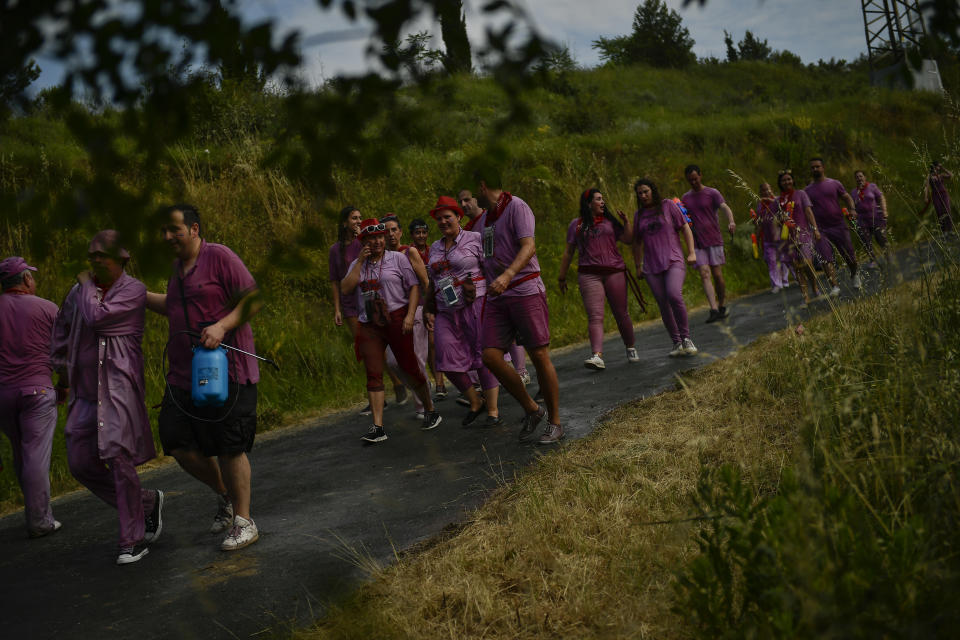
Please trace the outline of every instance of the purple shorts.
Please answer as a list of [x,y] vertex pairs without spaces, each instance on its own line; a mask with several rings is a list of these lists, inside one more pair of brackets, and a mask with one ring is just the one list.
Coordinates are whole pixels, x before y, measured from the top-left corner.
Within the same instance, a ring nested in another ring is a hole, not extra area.
[[723,245],[716,245],[705,249],[695,248],[696,260],[695,267],[708,266],[716,266],[725,264],[725,257]]
[[548,345],[550,341],[548,308],[545,291],[525,296],[497,297],[487,296],[483,314],[482,335],[483,348],[495,348],[506,352],[514,342],[529,349]]

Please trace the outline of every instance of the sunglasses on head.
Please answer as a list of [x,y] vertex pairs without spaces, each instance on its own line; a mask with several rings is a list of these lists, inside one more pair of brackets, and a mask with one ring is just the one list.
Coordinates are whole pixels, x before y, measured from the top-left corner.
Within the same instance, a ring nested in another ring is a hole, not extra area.
[[778,173],[779,176],[788,175],[792,175],[792,170],[788,169],[783,169],[785,170],[780,170]]
[[360,234],[370,234],[385,231],[385,223],[379,223],[375,225],[369,225],[360,229]]

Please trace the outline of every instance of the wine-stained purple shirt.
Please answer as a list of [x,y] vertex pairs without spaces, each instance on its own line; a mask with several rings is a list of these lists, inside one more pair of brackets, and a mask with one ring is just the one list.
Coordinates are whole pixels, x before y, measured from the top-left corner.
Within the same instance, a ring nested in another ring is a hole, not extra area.
[[686,221],[679,207],[673,201],[664,199],[660,205],[635,212],[634,220],[634,242],[643,242],[643,272],[653,274],[662,273],[675,263],[685,264],[685,257],[677,234],[682,228]]
[[[359,312],[358,318],[360,322],[367,322],[368,320],[363,299],[363,291],[372,289],[377,291],[380,297],[385,300],[388,311],[392,312],[409,305],[409,292],[411,287],[420,283],[405,252],[399,252],[387,250],[379,262],[372,264],[365,262],[360,268],[360,282],[352,294],[358,306]],[[348,272],[353,269],[358,260],[354,260],[349,266]]]
[[[483,255],[481,237],[479,233],[471,231],[461,231],[450,249],[445,249],[444,238],[436,241],[431,245],[429,255],[428,274],[434,285],[435,295],[438,310],[464,307],[462,284],[468,277],[474,280],[477,298],[486,295],[486,281],[482,278],[483,274],[482,267]],[[436,282],[446,277],[451,277],[455,279],[454,285],[458,295],[458,303],[452,307],[448,306]]]
[[[186,274],[182,274],[183,297],[186,301],[190,330],[200,333],[201,326],[219,321],[233,310],[239,300],[257,287],[255,280],[239,257],[227,247],[203,240],[194,266]],[[181,298],[181,263],[179,259],[174,262],[173,273],[168,282],[166,302],[169,331],[168,355],[170,368],[167,378],[169,384],[184,389],[191,389],[192,342],[190,336],[178,332],[188,330]],[[254,358],[228,350],[230,381],[242,384],[258,383],[259,379],[259,368]],[[225,335],[224,343],[255,354],[253,332],[249,323],[245,323]]]
[[[493,223],[494,233],[494,256],[484,259],[484,273],[488,285],[499,277],[513,262],[520,250],[520,240],[528,237],[535,238],[535,217],[528,203],[513,195],[499,218]],[[539,262],[535,254],[515,276],[510,283],[519,283],[501,293],[499,297],[525,296],[545,292],[545,287],[541,276],[532,277],[532,275],[540,272]],[[491,216],[489,210],[473,228],[482,235],[490,221]]]
[[[328,260],[329,280],[339,282],[346,276],[349,270],[349,266],[357,257],[362,246],[359,240],[354,238],[352,242],[346,245],[345,250],[341,252],[341,246],[339,242],[330,247]],[[345,317],[354,317],[358,316],[357,300],[355,294],[346,295],[340,292],[340,302],[341,314]]]
[[815,219],[819,227],[832,227],[844,225],[844,218],[839,200],[847,192],[843,185],[837,180],[825,177],[822,181],[811,183],[804,190],[810,199]]
[[146,305],[146,285],[124,272],[105,293],[91,281],[74,285],[66,297],[57,317],[52,340],[51,353],[54,366],[67,371],[71,387],[69,411],[78,397],[95,404],[97,408],[98,450],[102,461],[122,456],[131,458],[136,465],[156,457],[156,453],[146,410],[142,342]]
[[853,198],[857,214],[858,222],[871,226],[875,226],[883,222],[883,213],[881,207],[882,191],[873,183],[868,183],[862,192],[861,198],[861,190],[855,186],[850,192]]
[[693,232],[696,247],[702,249],[723,245],[723,238],[720,230],[718,218],[718,209],[725,201],[721,193],[715,188],[705,186],[699,191],[690,190],[680,198],[692,221],[691,227]]
[[604,218],[598,225],[591,222],[583,222],[581,217],[577,217],[572,220],[568,226],[566,241],[568,245],[574,245],[578,253],[578,265],[624,269],[625,265],[617,245],[618,236],[617,229],[610,220]]
[[54,303],[33,295],[6,293],[0,295],[0,384],[7,386],[52,386],[51,378],[50,345],[57,307]]

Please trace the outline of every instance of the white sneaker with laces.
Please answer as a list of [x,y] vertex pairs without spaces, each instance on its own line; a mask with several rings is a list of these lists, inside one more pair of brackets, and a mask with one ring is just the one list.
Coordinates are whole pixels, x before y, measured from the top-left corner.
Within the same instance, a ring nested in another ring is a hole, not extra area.
[[853,276],[852,281],[852,286],[856,289],[861,289],[862,287],[862,282],[860,277],[859,274],[857,274]]
[[629,362],[633,363],[638,362],[640,359],[637,352],[636,348],[632,347],[628,347],[626,350],[626,356]]
[[683,342],[677,342],[673,344],[673,349],[669,353],[669,357],[676,357],[684,355]]
[[600,355],[601,354],[594,353],[591,357],[584,361],[585,368],[596,370],[605,370],[605,364]]
[[697,348],[689,337],[683,339],[682,345],[683,353],[689,356],[695,355],[699,352]]
[[252,519],[249,520],[238,515],[234,517],[234,522],[227,536],[223,541],[221,545],[221,550],[226,551],[235,551],[246,547],[257,541],[259,537],[258,529]]
[[524,370],[523,372],[519,374],[521,379],[521,380],[525,386],[530,384],[531,380],[532,380],[530,375],[528,371]]
[[210,529],[210,533],[217,534],[227,530],[232,524],[234,520],[234,513],[233,506],[228,497],[218,495],[218,510]]
[[838,286],[834,286],[831,290],[829,294],[832,297],[836,297],[840,295],[841,291],[839,287]]

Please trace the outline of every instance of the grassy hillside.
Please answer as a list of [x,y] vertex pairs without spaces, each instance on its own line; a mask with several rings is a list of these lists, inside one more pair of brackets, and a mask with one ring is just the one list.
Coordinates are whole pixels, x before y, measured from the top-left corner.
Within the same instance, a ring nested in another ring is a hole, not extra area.
[[[926,158],[936,155],[952,168],[960,153],[954,145],[957,109],[939,96],[868,88],[865,78],[848,72],[774,66],[764,63],[701,66],[685,72],[634,67],[544,74],[525,95],[533,123],[509,126],[497,134],[507,155],[502,169],[507,189],[529,201],[538,217],[538,253],[549,290],[553,343],[558,346],[585,339],[585,316],[577,292],[561,296],[554,286],[566,225],[576,214],[578,193],[599,185],[610,203],[628,213],[635,208],[630,186],[638,176],[651,176],[667,197],[685,192],[681,167],[694,161],[703,167],[705,183],[722,190],[742,225],[728,246],[727,283],[731,295],[766,287],[766,267],[750,258],[748,210],[752,199],[732,171],[752,189],[786,165],[802,172],[808,155],[824,155],[829,174],[851,185],[854,168],[864,168],[889,196],[893,239],[906,243],[921,233],[916,214]],[[350,202],[371,216],[394,210],[405,220],[426,214],[438,195],[455,193],[462,186],[468,158],[484,150],[495,118],[506,113],[504,92],[490,80],[471,76],[441,79],[424,89],[407,89],[402,101],[422,112],[421,126],[391,158],[388,174],[374,178],[344,169],[335,176],[335,194],[260,167],[285,125],[273,115],[279,96],[210,93],[209,118],[192,141],[171,147],[161,168],[141,167],[133,142],[120,138],[117,146],[129,148],[128,161],[117,168],[116,179],[132,186],[149,181],[157,187],[156,203],[185,200],[195,203],[205,216],[206,238],[231,246],[254,272],[266,297],[266,308],[253,322],[258,348],[281,362],[282,373],[265,372],[260,398],[261,428],[272,428],[297,415],[351,405],[363,399],[363,379],[345,328],[333,328],[325,249],[335,238],[334,210]],[[0,124],[0,188],[7,224],[0,238],[0,253],[23,255],[40,268],[40,295],[60,301],[75,274],[84,267],[86,241],[105,221],[72,190],[77,178],[91,172],[86,152],[70,138],[65,124],[40,107],[36,113]],[[164,286],[167,255],[145,210],[135,209],[129,215],[143,219],[141,241],[157,240],[134,267],[154,291]],[[164,364],[159,359],[166,336],[165,322],[151,315],[145,340],[149,406],[161,398]],[[49,200],[49,211],[67,211],[74,224],[53,230],[47,218],[21,219],[17,203],[36,196]],[[0,475],[0,502],[20,499],[11,474]],[[685,290],[689,305],[703,302],[698,278],[689,276]],[[61,457],[56,459],[53,475],[58,488],[72,484]],[[377,136],[391,123],[387,120],[356,135]],[[96,117],[105,122],[117,121],[124,115],[106,111]],[[305,229],[312,229],[310,245],[294,245]],[[633,306],[635,320],[656,315],[652,303],[645,317]],[[0,454],[10,460],[5,439]]]

